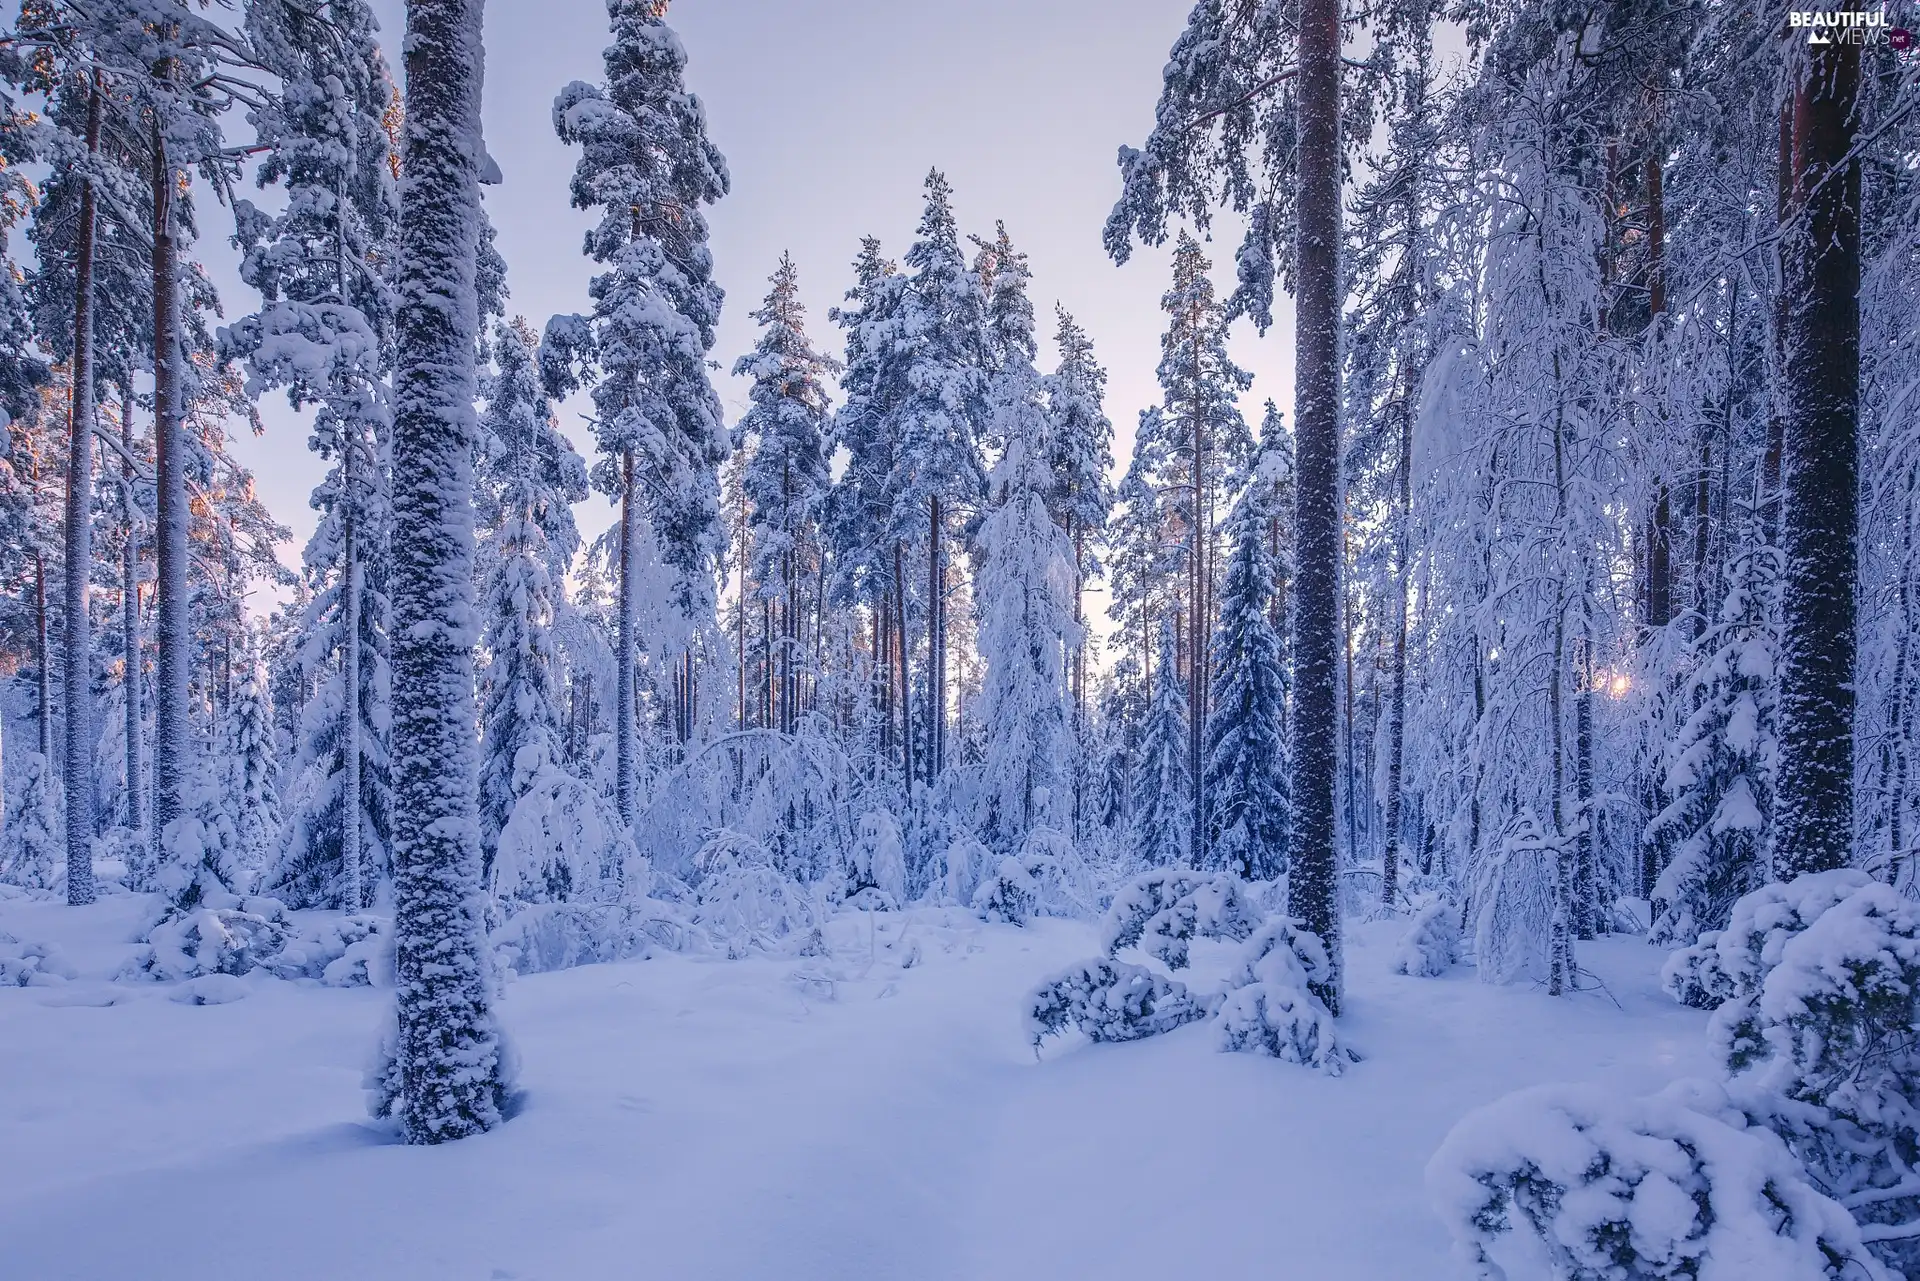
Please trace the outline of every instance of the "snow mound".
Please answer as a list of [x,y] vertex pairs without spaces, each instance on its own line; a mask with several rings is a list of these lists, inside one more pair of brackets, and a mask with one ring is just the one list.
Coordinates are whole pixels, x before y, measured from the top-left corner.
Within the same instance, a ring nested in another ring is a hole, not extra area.
[[226,1004],[243,999],[249,994],[248,985],[235,975],[212,973],[191,979],[181,984],[170,994],[169,999],[176,1003],[195,1006]]
[[1216,1020],[1220,1049],[1232,1052],[1249,1052],[1339,1075],[1356,1056],[1340,1044],[1334,1018],[1318,992],[1332,975],[1322,940],[1287,917],[1271,919],[1250,940],[1230,980]]
[[295,927],[279,900],[268,898],[237,899],[234,906],[205,906],[157,923],[148,931],[148,951],[133,962],[128,977],[146,976],[163,981],[180,981],[208,974],[240,975],[270,963],[280,955]]
[[393,943],[390,919],[365,913],[316,921],[286,943],[281,952],[268,963],[268,969],[280,979],[310,979],[332,987],[368,986],[389,987],[393,980]]
[[59,948],[45,942],[23,942],[8,934],[0,933],[0,987],[43,987],[61,984],[78,977],[78,971],[67,961]]
[[1453,1128],[1426,1169],[1430,1200],[1455,1237],[1457,1256],[1485,1281],[1524,1277],[1588,1278],[1686,1278],[1690,1281],[1837,1281],[1844,1277],[1888,1281],[1889,1275],[1864,1247],[1859,1229],[1845,1209],[1816,1190],[1785,1146],[1769,1131],[1746,1127],[1720,1087],[1704,1082],[1682,1082],[1651,1098],[1630,1098],[1587,1086],[1543,1086],[1518,1092],[1469,1114]]

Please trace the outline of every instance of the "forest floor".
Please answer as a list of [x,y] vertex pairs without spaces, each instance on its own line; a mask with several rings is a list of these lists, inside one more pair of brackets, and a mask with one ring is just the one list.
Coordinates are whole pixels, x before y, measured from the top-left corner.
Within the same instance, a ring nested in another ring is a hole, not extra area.
[[[1425,1201],[1423,1167],[1447,1130],[1466,1110],[1530,1083],[1599,1080],[1640,1093],[1709,1069],[1702,1016],[1657,991],[1659,953],[1635,937],[1585,944],[1580,960],[1605,985],[1567,999],[1480,984],[1467,966],[1434,980],[1388,973],[1398,922],[1352,927],[1345,1036],[1365,1058],[1337,1079],[1251,1055],[1217,1053],[1208,1024],[1129,1046],[1051,1040],[1037,1060],[1020,1024],[1023,994],[1050,971],[1096,953],[1092,926],[1049,920],[1023,930],[937,909],[835,920],[827,958],[724,960],[669,956],[526,977],[510,984],[501,1012],[522,1057],[523,1108],[495,1133],[439,1148],[405,1148],[364,1116],[361,1077],[392,995],[257,977],[233,1003],[190,1006],[170,984],[113,981],[148,903],[122,895],[88,908],[0,901],[0,931],[61,946],[82,977],[58,987],[0,988],[0,1277],[26,1281],[705,1281],[1313,1278],[1319,1281],[1409,1281],[1450,1276],[1447,1237]],[[1195,944],[1196,987],[1224,969],[1226,953]]]

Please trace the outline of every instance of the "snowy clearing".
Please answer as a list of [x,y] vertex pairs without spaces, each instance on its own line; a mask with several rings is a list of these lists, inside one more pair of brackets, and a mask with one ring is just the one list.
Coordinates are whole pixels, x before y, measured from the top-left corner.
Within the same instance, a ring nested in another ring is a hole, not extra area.
[[[239,1001],[182,1004],[185,985],[108,981],[127,955],[146,900],[119,895],[80,911],[52,902],[0,902],[0,931],[59,945],[82,978],[55,986],[0,989],[0,1147],[26,1176],[0,1209],[0,1277],[201,1281],[229,1277],[582,1281],[591,1278],[1149,1278],[1269,1275],[1282,1253],[1299,1277],[1396,1279],[1447,1274],[1449,1242],[1423,1191],[1424,1164],[1464,1112],[1531,1083],[1597,1081],[1645,1094],[1682,1075],[1711,1074],[1702,1013],[1675,1005],[1656,985],[1662,952],[1633,937],[1599,940],[1581,954],[1609,989],[1558,1001],[1525,987],[1487,987],[1463,966],[1436,980],[1389,973],[1402,921],[1353,927],[1346,1037],[1365,1057],[1338,1079],[1253,1056],[1218,1053],[1204,1023],[1131,1046],[1050,1040],[1037,1063],[1019,1021],[1023,994],[1044,975],[1098,950],[1092,925],[1045,919],[1024,930],[941,909],[835,918],[827,958],[703,960],[676,955],[525,977],[509,987],[502,1014],[523,1058],[524,1109],[499,1131],[454,1145],[409,1149],[364,1117],[361,1075],[392,994],[247,977]],[[1223,967],[1229,948],[1195,944],[1194,971]]]

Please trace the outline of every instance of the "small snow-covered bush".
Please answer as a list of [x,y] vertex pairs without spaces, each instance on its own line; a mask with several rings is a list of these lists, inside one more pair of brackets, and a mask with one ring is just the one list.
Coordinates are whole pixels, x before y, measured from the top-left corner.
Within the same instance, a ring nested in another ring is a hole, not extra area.
[[905,842],[897,822],[889,810],[872,808],[861,816],[855,838],[849,851],[841,897],[851,899],[864,893],[867,905],[898,909],[906,900]]
[[1757,993],[1727,1001],[1716,1013],[1709,1030],[1750,1111],[1777,1131],[1804,1162],[1817,1184],[1852,1211],[1877,1255],[1908,1276],[1920,1276],[1920,1181],[1912,1171],[1920,1153],[1920,906],[1883,883],[1862,885],[1783,942]]
[[1794,1158],[1772,1133],[1745,1124],[1716,1085],[1684,1081],[1651,1098],[1625,1098],[1593,1087],[1549,1086],[1520,1091],[1470,1114],[1454,1127],[1426,1168],[1427,1183],[1434,1206],[1455,1237],[1457,1254],[1484,1281],[1500,1281],[1510,1275],[1495,1254],[1524,1269],[1511,1275],[1570,1281],[1629,1281],[1664,1278],[1698,1281],[1889,1281],[1845,1209],[1812,1187]]
[[773,855],[764,844],[748,834],[725,829],[710,834],[693,860],[698,876],[692,918],[729,955],[740,956],[753,949],[771,950],[791,935],[807,935],[818,928],[826,913],[815,887],[803,886],[783,874],[774,864]]
[[1332,975],[1324,947],[1319,937],[1284,916],[1270,921],[1251,937],[1231,977],[1216,1020],[1221,1050],[1250,1052],[1318,1069],[1330,1075],[1339,1075],[1354,1056],[1340,1044],[1334,1020],[1321,995]]
[[529,903],[600,899],[605,886],[622,884],[637,855],[618,814],[596,788],[573,777],[551,759],[550,745],[545,740],[525,744],[515,756],[513,788],[517,799],[498,840],[491,866],[493,890],[498,897]]
[[1001,860],[992,875],[982,880],[975,891],[971,906],[989,921],[1022,926],[1035,915],[1039,892],[1038,884],[1021,860],[1010,856]]
[[52,889],[63,856],[60,814],[55,801],[50,764],[38,752],[27,752],[9,773],[3,814],[0,814],[0,881],[30,889]]
[[951,840],[940,857],[930,869],[930,897],[942,902],[959,905],[970,905],[977,887],[993,860],[991,850],[976,838],[962,832]]
[[22,942],[11,935],[0,932],[0,987],[49,986],[77,978],[79,973],[66,959],[58,947],[45,943]]
[[1509,983],[1547,979],[1549,964],[1547,941],[1551,935],[1552,890],[1556,860],[1563,855],[1562,839],[1549,834],[1531,813],[1522,813],[1512,821],[1497,850],[1478,867],[1471,902],[1475,904],[1474,951],[1479,978],[1490,983]]
[[387,987],[392,983],[393,967],[391,922],[388,918],[367,913],[325,919],[310,924],[289,940],[266,968],[282,979],[310,978],[330,987],[371,986]]
[[525,908],[492,932],[490,938],[500,970],[525,975],[647,956],[656,943],[674,950],[686,950],[688,934],[685,924],[669,915],[668,905],[649,900],[639,904],[548,903]]
[[148,931],[148,951],[134,962],[136,970],[163,981],[177,981],[214,973],[240,975],[271,962],[280,955],[294,927],[280,902],[269,898],[238,900],[228,894],[226,903],[199,907],[177,916],[169,916]]
[[1661,988],[1681,1004],[1698,1009],[1711,1010],[1736,995],[1732,980],[1721,967],[1717,945],[1721,931],[1708,931],[1699,935],[1697,941],[1670,954],[1661,971]]
[[1102,923],[1102,940],[1108,956],[1116,955],[1122,948],[1135,945],[1177,971],[1189,964],[1190,942],[1197,937],[1243,941],[1254,935],[1262,916],[1248,901],[1237,876],[1202,873],[1167,867],[1137,877],[1119,889]]
[[1129,1041],[1159,1034],[1205,1017],[1207,1010],[1183,985],[1145,967],[1107,959],[1087,961],[1064,970],[1031,991],[1026,1014],[1026,1026],[1036,1051],[1045,1037],[1076,1028],[1098,1043]]
[[1407,931],[1396,947],[1392,960],[1392,972],[1415,977],[1437,977],[1459,961],[1460,939],[1456,919],[1458,909],[1444,899],[1435,898],[1418,908]]
[[1832,907],[1872,881],[1866,874],[1848,868],[1797,877],[1791,882],[1773,882],[1737,899],[1726,928],[1715,941],[1718,965],[1732,996],[1744,997],[1758,992],[1768,972],[1778,963],[1786,944]]

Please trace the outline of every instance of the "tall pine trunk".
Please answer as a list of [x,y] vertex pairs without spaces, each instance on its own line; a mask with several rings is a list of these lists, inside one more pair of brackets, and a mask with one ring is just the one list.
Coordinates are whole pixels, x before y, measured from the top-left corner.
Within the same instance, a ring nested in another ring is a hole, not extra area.
[[47,576],[44,550],[35,549],[35,616],[37,663],[37,748],[43,762],[43,768],[50,768],[53,758],[53,722],[50,632],[47,596]]
[[124,396],[121,414],[121,440],[122,444],[121,499],[126,525],[121,558],[121,614],[123,657],[123,709],[125,721],[126,825],[136,833],[146,826],[145,796],[143,787],[142,732],[143,677],[138,578],[138,551],[131,414],[131,396]]
[[636,820],[636,738],[635,709],[637,696],[635,664],[637,597],[633,576],[635,506],[632,449],[623,449],[620,460],[621,476],[620,523],[618,543],[619,575],[615,646],[615,681],[616,808],[623,825],[631,830]]
[[[96,422],[93,309],[96,214],[93,181],[82,181],[78,217],[65,528],[65,622],[63,688],[66,715],[63,772],[68,902],[76,907],[95,900],[91,845],[94,832],[92,758],[91,617],[93,436]],[[102,106],[97,77],[90,84],[86,137],[90,163],[98,155]]]
[[1299,137],[1296,273],[1296,539],[1296,676],[1292,794],[1295,807],[1290,906],[1305,928],[1322,937],[1331,969],[1323,994],[1331,1011],[1340,1012],[1343,970],[1335,829],[1336,711],[1334,702],[1338,614],[1339,482],[1338,478],[1340,165],[1339,73],[1341,20],[1339,0],[1301,0],[1297,105]]
[[347,911],[358,912],[363,905],[362,757],[361,730],[361,656],[362,570],[353,489],[352,446],[351,442],[345,452],[345,474],[348,506],[344,540],[343,625],[345,629],[343,665],[344,702],[341,731],[343,757],[342,860],[344,878],[342,898]]
[[393,452],[393,824],[397,1029],[388,1081],[406,1142],[436,1143],[486,1131],[501,1121],[511,1061],[492,1011],[493,985],[482,922],[475,758],[473,548],[474,358],[478,322],[475,281],[480,225],[482,0],[407,0],[406,90]]
[[1783,672],[1780,693],[1780,737],[1774,871],[1784,877],[1848,865],[1852,828],[1859,377],[1860,183],[1858,161],[1849,155],[1855,138],[1860,46],[1837,42],[1808,51],[1810,68],[1794,99],[1792,128],[1794,191],[1786,242],[1786,364]]
[[189,695],[192,636],[190,627],[187,573],[189,515],[186,482],[187,457],[183,421],[177,254],[173,209],[177,173],[167,153],[165,136],[157,119],[152,124],[150,141],[153,167],[152,258],[155,363],[156,537],[156,627],[157,661],[154,776],[154,835],[161,838],[168,824],[185,815],[191,753]]

